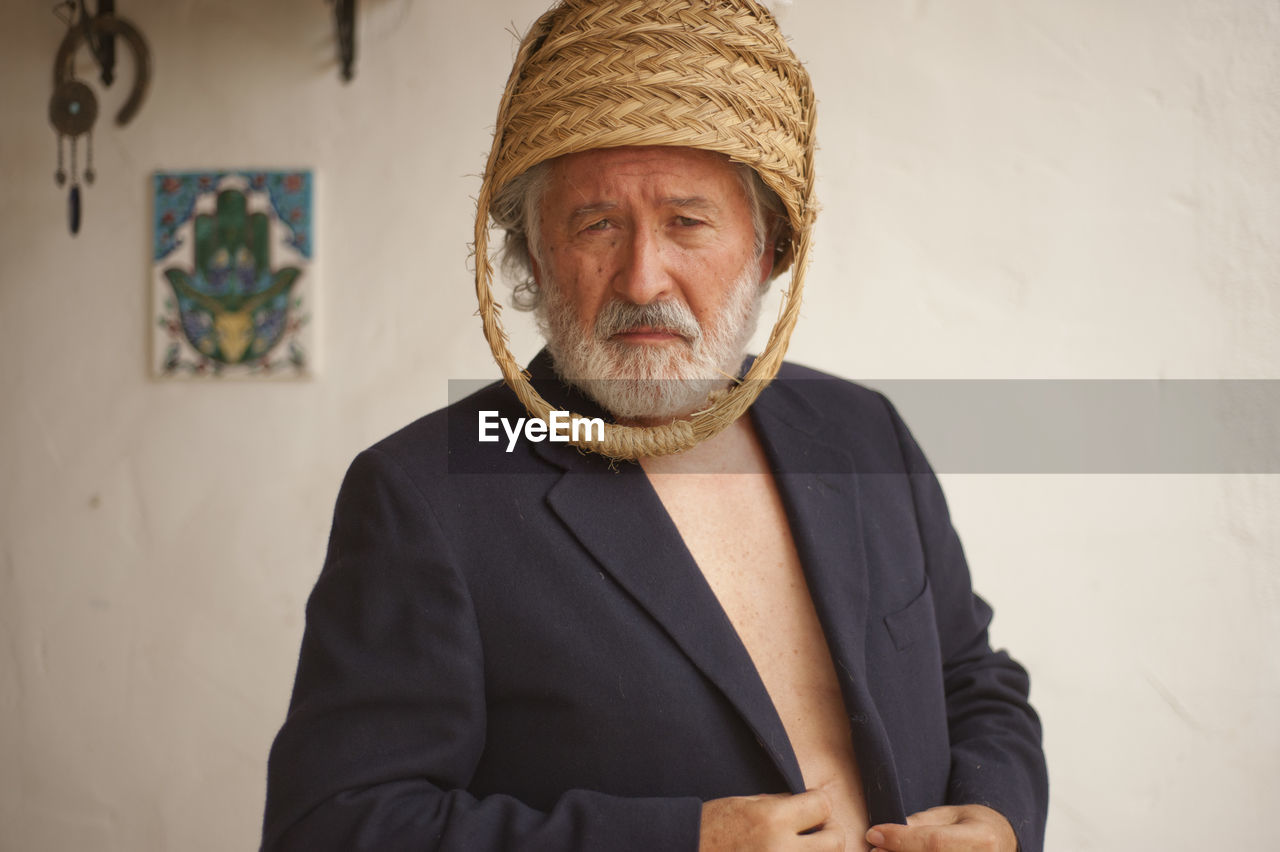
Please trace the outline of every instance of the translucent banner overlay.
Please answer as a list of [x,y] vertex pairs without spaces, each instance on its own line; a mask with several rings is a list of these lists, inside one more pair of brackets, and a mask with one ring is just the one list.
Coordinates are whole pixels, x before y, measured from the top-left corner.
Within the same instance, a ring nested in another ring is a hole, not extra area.
[[[1280,473],[1280,380],[868,380],[861,383],[884,394],[898,410],[938,473],[1106,473],[1178,474],[1195,473]],[[824,380],[776,380],[768,395],[791,390],[813,402],[838,397]],[[834,441],[842,413],[820,405],[811,420],[817,436],[826,431]],[[450,442],[478,440],[474,410],[451,423]],[[493,382],[451,380],[449,401],[456,402]],[[833,463],[830,470],[810,459],[804,472],[849,473],[845,465]],[[511,442],[498,426],[498,453],[504,452]],[[520,416],[524,412],[507,408],[503,416]],[[854,467],[861,473],[884,473],[864,467]]]

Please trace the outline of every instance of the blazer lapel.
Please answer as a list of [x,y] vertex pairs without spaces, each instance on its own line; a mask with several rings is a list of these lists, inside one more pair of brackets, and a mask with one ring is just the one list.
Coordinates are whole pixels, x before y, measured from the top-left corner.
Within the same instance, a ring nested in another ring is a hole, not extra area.
[[[667,633],[690,661],[724,694],[747,722],[793,792],[804,790],[802,774],[785,730],[752,660],[642,470],[628,461],[612,467],[604,458],[546,442],[532,445],[537,453],[566,471],[547,492],[547,504],[599,563]],[[872,821],[902,821],[905,816],[888,739],[866,686],[865,634],[868,573],[862,542],[856,473],[849,450],[825,439],[822,428],[823,414],[785,380],[775,380],[757,399],[749,413],[774,471],[809,587],[836,666]],[[589,417],[603,414],[593,403],[556,380],[545,351],[529,367],[536,385],[551,404]]]
[[689,660],[725,695],[749,725],[792,791],[804,790],[801,773],[783,726],[754,665],[722,607],[698,569],[657,495],[638,466],[622,462],[615,473],[592,468],[605,466],[604,460],[545,450],[542,454],[573,462],[547,494],[548,505],[615,580],[660,625]]
[[[786,732],[750,656],[641,468],[630,461],[612,464],[603,457],[548,442],[531,444],[535,452],[565,471],[546,493],[548,506],[617,583],[659,624],[688,659],[741,714],[793,793],[804,789],[801,773]],[[551,405],[587,416],[610,418],[596,404],[556,378],[550,357],[544,349],[529,365],[531,380]]]
[[823,425],[825,414],[812,406],[794,383],[777,380],[759,396],[751,411],[755,428],[773,468],[814,603],[829,645],[850,722],[854,746],[873,824],[882,821],[901,821],[905,816],[888,738],[867,688],[866,653],[868,566],[862,538],[862,520],[857,474],[849,450],[825,439]]

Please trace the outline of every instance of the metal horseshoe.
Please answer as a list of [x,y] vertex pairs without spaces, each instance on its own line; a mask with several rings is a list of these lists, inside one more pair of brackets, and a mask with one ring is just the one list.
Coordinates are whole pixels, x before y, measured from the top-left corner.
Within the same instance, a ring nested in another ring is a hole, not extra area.
[[101,14],[88,18],[82,26],[70,27],[59,48],[55,60],[53,79],[55,91],[63,84],[74,78],[74,68],[75,56],[82,43],[90,36],[100,39],[111,36],[117,36],[123,39],[134,55],[135,78],[129,96],[116,114],[115,123],[120,126],[127,124],[137,113],[146,95],[151,77],[151,57],[148,45],[138,30],[129,22],[112,14]]

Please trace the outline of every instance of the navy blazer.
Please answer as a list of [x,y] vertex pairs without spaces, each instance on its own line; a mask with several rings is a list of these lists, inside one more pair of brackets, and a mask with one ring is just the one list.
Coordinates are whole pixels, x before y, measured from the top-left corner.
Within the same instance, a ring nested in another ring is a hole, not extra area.
[[[513,421],[526,413],[504,385],[494,385],[393,435],[356,457],[339,494],[326,562],[311,597],[291,706],[270,754],[264,850],[696,850],[701,802],[717,797],[803,790],[803,780],[783,726],[748,654],[641,469],[551,442],[478,442],[478,411],[494,410]],[[986,640],[991,610],[971,591],[969,573],[935,476],[894,410],[880,394],[789,364],[749,411],[775,474],[814,602],[837,669],[873,825],[943,803],[989,804],[1010,819],[1024,852],[1041,850],[1047,799],[1046,771],[1025,671]],[[548,401],[590,415],[591,404],[555,380],[545,353],[530,368]]]

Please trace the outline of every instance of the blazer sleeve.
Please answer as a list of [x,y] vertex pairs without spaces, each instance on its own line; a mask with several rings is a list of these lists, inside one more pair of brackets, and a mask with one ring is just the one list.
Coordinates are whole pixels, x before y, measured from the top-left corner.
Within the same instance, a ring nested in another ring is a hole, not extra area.
[[537,810],[508,795],[472,796],[466,789],[485,746],[486,717],[483,648],[468,588],[426,498],[394,460],[375,448],[356,458],[340,491],[325,565],[307,604],[306,625],[289,712],[270,752],[262,850],[604,850],[697,849],[700,803],[696,798],[628,798],[584,790],[564,791],[548,811]]
[[1040,852],[1043,848],[1048,802],[1048,780],[1039,719],[1029,702],[1029,679],[1025,670],[1004,651],[992,651],[987,638],[993,610],[972,591],[969,570],[936,475],[895,409],[886,400],[897,434],[911,488],[933,599],[942,659],[950,748],[950,775],[947,790],[947,804],[983,804],[1006,816],[1017,835],[1021,852]]

